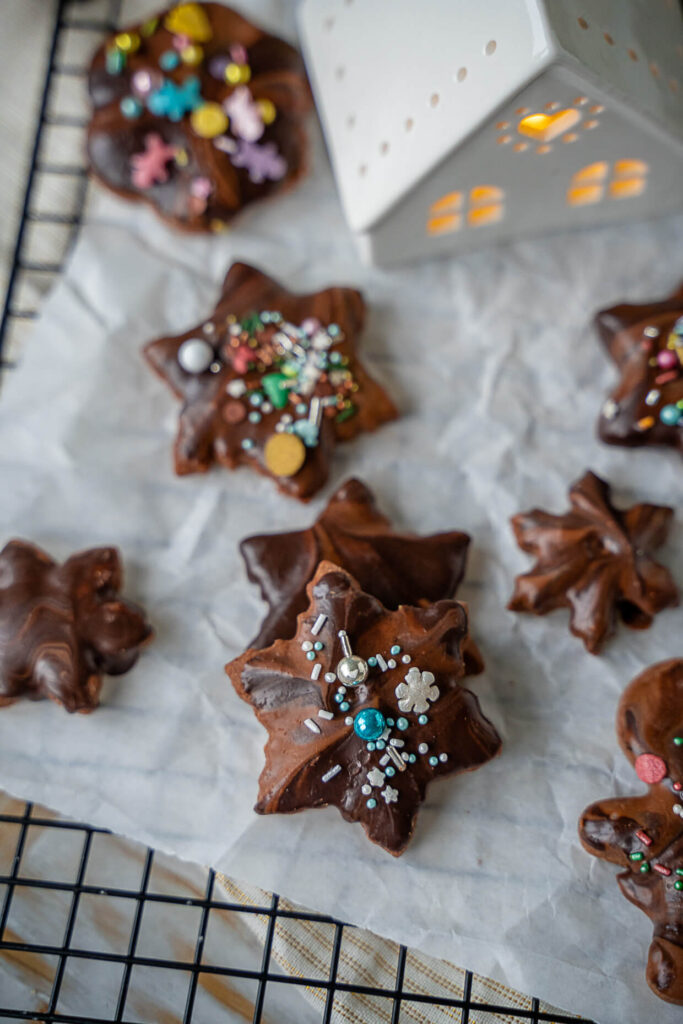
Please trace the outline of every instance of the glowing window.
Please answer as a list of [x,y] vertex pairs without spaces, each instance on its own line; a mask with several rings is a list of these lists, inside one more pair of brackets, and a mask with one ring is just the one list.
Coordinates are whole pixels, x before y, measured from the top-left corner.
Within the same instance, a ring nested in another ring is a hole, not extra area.
[[572,184],[579,184],[591,182],[601,182],[605,180],[609,172],[609,164],[604,161],[600,161],[587,166],[576,173],[572,179]]
[[607,198],[622,200],[637,197],[643,194],[647,187],[649,167],[643,160],[620,160],[615,162],[610,175],[610,165],[606,162],[598,162],[587,166],[573,175],[566,197],[567,204],[571,206],[584,206],[598,203]]
[[465,222],[472,227],[480,227],[500,221],[504,215],[504,191],[496,186],[478,185],[471,188],[467,197],[467,210],[465,211],[465,194],[460,191],[449,192],[431,204],[427,224],[427,233],[434,236],[450,233],[461,229]]

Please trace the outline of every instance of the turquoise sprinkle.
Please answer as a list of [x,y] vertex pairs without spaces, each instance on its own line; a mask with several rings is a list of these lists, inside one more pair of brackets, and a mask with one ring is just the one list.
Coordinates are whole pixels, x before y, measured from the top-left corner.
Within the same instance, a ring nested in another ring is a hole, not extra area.
[[418,724],[423,725],[427,724],[428,720],[428,716],[425,714],[421,714],[418,718]]
[[373,798],[369,798],[366,802],[366,806],[370,809],[374,809],[377,805],[377,801]]
[[392,718],[387,718],[386,720],[386,724],[392,728],[395,724],[395,720]]
[[385,768],[385,774],[389,777],[390,777],[394,776],[395,772],[395,768],[390,765]]
[[256,411],[249,412],[248,419],[250,423],[256,424],[261,422],[262,417],[260,413]]
[[660,411],[660,420],[666,425],[674,426],[678,424],[681,419],[683,419],[683,413],[676,405],[670,404],[663,407]]
[[339,364],[341,361],[341,354],[338,352],[332,352],[329,357],[329,361],[334,364]]
[[249,397],[250,404],[257,407],[261,405],[263,401],[263,396],[258,392],[253,392]]
[[327,327],[327,332],[330,337],[338,337],[340,334],[340,327],[336,323],[332,323]]
[[375,743],[371,741],[366,744],[366,749],[371,752],[375,750]]
[[120,103],[120,108],[121,112],[126,118],[131,119],[138,118],[141,114],[143,109],[142,105],[138,100],[131,96],[125,96]]
[[350,707],[350,703],[346,701],[342,701],[340,705],[340,710],[344,712],[348,711]]
[[298,403],[295,408],[298,415],[302,415],[306,414],[308,410],[307,404],[303,403]]
[[313,661],[316,657],[316,654],[314,650],[306,652],[306,656],[309,661]]
[[338,703],[342,704],[340,703],[344,700],[343,694],[337,692],[334,696],[334,700]]
[[370,667],[376,667],[377,663],[377,661],[376,657],[372,656],[368,658],[367,662]]
[[109,74],[114,75],[118,75],[124,70],[126,63],[126,55],[115,47],[108,50],[106,54],[106,69]]
[[317,652],[323,650],[324,646],[323,642],[317,640],[314,644],[314,648]]
[[172,50],[168,50],[161,54],[159,58],[159,66],[165,71],[171,71],[178,67],[180,63],[180,57],[178,53]]
[[401,647],[398,645],[393,645],[390,650],[391,655],[397,655],[401,653]]
[[416,755],[413,753],[412,752],[409,756],[409,762],[411,763],[415,763],[417,758],[416,759]]
[[255,443],[252,439],[248,438],[244,438],[241,443],[241,446],[244,450],[249,451],[255,447]]
[[396,725],[399,730],[404,731],[409,727],[409,723],[407,719],[403,717],[401,717],[396,721]]
[[384,740],[380,739],[376,741],[376,747],[378,750],[382,750],[385,748],[385,744]]
[[433,767],[437,766],[438,764],[438,758],[435,756],[431,756],[429,759],[429,764]]

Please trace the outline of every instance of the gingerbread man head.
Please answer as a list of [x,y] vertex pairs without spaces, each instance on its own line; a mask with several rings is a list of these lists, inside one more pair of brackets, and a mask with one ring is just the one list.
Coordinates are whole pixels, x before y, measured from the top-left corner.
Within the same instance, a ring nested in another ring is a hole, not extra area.
[[659,663],[640,674],[624,692],[617,712],[617,732],[620,743],[640,779],[649,789],[645,795],[605,800],[591,805],[582,814],[579,825],[580,838],[587,852],[625,868],[617,878],[623,894],[650,917],[655,928],[648,958],[647,981],[657,995],[670,1002],[683,1005],[683,658]]

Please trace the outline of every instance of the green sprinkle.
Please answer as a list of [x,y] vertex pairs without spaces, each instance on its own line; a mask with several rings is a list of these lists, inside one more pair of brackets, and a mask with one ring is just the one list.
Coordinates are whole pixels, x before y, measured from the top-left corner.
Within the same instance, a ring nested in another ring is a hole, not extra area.
[[280,409],[286,406],[288,401],[289,391],[286,385],[288,379],[284,374],[278,373],[271,373],[263,376],[261,380],[261,384],[267,396],[275,408]]
[[679,891],[683,890],[683,881],[679,880],[677,880],[674,884],[674,888],[678,891]]
[[683,876],[683,868],[676,868],[675,871],[677,875]]
[[258,313],[252,313],[241,320],[241,327],[251,335],[262,329],[262,322]]
[[640,866],[640,872],[643,873],[648,873],[650,869],[649,863],[645,862]]
[[634,852],[629,855],[629,859],[636,862],[644,860],[644,854],[641,852]]
[[357,408],[352,402],[347,408],[343,409],[340,413],[335,416],[335,422],[340,423],[345,421],[351,418],[357,413]]
[[683,736],[676,736],[673,741],[675,746],[683,746]]

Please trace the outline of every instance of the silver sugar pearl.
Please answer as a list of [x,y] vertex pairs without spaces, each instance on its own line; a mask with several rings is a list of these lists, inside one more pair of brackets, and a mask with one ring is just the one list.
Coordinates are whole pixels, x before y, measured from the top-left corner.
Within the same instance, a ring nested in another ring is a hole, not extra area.
[[368,668],[367,664],[363,659],[356,655],[352,655],[341,659],[337,666],[337,677],[341,683],[352,685],[356,685],[365,681],[368,675]]

